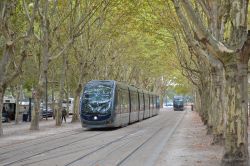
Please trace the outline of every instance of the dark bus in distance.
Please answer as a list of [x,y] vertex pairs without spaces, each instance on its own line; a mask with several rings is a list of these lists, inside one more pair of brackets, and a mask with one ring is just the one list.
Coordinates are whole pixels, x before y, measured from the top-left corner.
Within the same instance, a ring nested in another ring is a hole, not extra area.
[[133,86],[128,85],[123,83],[111,80],[94,80],[89,82],[85,85],[81,99],[80,106],[80,110],[81,122],[83,127],[92,128],[118,127],[127,126],[128,124],[143,120],[144,119],[149,118],[158,114],[160,106],[159,97],[155,94],[148,92],[144,91]]
[[184,100],[183,96],[174,96],[173,101],[173,107],[174,111],[179,111],[177,110],[183,111],[184,109]]

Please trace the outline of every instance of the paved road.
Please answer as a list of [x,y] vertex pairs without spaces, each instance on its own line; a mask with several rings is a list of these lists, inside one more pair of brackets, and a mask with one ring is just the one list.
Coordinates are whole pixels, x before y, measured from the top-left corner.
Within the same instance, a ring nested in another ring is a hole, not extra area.
[[123,128],[108,130],[90,130],[79,128],[49,136],[20,143],[5,146],[0,148],[0,164],[5,166],[10,165],[48,165],[93,166],[129,165],[135,165],[152,166],[157,162],[160,154],[165,144],[166,144],[185,115],[187,111],[174,112],[176,111],[161,111],[159,115],[143,121],[136,123]]

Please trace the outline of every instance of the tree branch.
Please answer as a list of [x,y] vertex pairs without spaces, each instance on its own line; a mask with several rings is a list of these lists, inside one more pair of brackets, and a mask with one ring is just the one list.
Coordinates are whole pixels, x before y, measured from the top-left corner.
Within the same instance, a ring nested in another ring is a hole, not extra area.
[[[193,8],[189,1],[185,1],[182,1],[183,6],[190,20],[191,20],[195,27],[195,31],[198,38],[199,38],[199,42],[200,42],[207,46],[208,49],[212,52],[217,54],[222,53],[233,53],[237,51],[227,48],[224,44],[217,40],[214,36],[210,35],[204,26],[201,22],[202,22],[200,18],[201,17],[196,16],[197,13],[195,13]],[[181,22],[185,25],[188,25],[186,20],[183,18],[185,18],[180,9],[179,1],[177,0],[173,0],[174,3],[177,14]],[[185,20],[185,22],[182,21]],[[185,26],[183,27],[187,28]]]
[[13,81],[22,71],[22,67],[23,63],[25,60],[27,56],[26,52],[24,50],[22,53],[21,61],[20,59],[19,63],[14,72],[5,79],[4,84],[7,85]]

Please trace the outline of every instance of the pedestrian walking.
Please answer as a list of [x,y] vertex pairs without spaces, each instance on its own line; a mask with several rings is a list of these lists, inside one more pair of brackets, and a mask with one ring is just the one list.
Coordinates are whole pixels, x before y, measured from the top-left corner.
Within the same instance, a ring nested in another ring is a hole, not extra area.
[[63,107],[62,112],[62,120],[63,122],[63,118],[66,124],[66,117],[67,113],[65,107]]

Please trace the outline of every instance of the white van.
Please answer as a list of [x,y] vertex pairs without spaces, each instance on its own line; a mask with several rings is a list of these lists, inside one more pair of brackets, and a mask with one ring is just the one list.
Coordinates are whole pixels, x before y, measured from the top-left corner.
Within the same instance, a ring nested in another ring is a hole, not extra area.
[[68,100],[68,104],[67,101],[66,99],[63,100],[62,107],[67,108],[67,103],[69,108],[69,115],[72,115],[73,114],[73,110],[74,98],[69,98]]
[[[3,102],[3,106],[2,115],[1,114],[0,116],[2,116],[2,122],[4,121],[13,120],[15,119],[16,105],[16,99],[11,95],[7,96],[4,96]],[[8,115],[8,120],[7,118]]]

